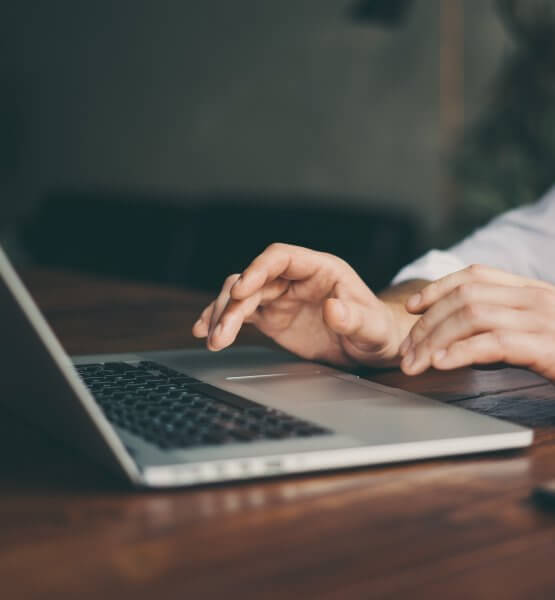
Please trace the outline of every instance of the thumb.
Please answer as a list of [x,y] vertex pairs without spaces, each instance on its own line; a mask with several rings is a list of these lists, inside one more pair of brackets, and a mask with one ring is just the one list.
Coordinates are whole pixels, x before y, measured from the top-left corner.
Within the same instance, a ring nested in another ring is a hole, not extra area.
[[323,317],[326,324],[336,334],[346,337],[358,350],[365,352],[378,352],[388,343],[387,326],[386,320],[378,306],[365,305],[333,298],[326,301],[323,308]]

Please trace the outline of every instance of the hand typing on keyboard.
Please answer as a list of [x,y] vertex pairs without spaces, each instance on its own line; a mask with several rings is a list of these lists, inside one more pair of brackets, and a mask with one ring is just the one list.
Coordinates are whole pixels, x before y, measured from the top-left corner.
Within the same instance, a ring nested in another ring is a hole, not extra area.
[[286,244],[272,244],[241,273],[227,278],[219,295],[202,313],[192,330],[195,337],[206,337],[209,350],[220,350],[233,343],[243,324],[250,323],[288,350],[307,359],[320,360],[339,365],[353,365],[359,363],[371,365],[384,365],[396,359],[399,346],[417,317],[409,314],[398,299],[392,302],[377,297],[346,262],[332,255]]
[[438,280],[423,288],[419,294],[408,300],[408,308],[416,314],[423,314],[401,347],[402,367],[407,374],[419,374],[431,366],[440,369],[452,369],[476,363],[489,363],[502,362],[530,368],[548,379],[555,380],[555,286],[545,282],[522,277],[482,265],[473,265]]

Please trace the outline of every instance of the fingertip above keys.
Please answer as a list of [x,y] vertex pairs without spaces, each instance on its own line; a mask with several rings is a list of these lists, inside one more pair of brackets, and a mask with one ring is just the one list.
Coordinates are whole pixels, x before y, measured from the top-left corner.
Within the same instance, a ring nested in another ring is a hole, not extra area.
[[224,331],[224,328],[220,322],[214,330],[207,340],[207,348],[211,351],[217,352],[223,349],[229,345],[229,343],[226,339],[228,331]]
[[202,319],[203,318],[199,318],[194,324],[192,328],[192,332],[195,337],[201,338],[206,337],[208,332],[207,330],[207,326]]

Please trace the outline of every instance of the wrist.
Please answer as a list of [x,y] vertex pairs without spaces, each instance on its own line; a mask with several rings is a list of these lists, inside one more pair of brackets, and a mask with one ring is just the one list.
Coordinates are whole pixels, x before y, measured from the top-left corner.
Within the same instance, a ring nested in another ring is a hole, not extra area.
[[408,298],[422,289],[429,284],[429,280],[411,280],[386,289],[381,292],[378,297],[384,304],[390,317],[391,345],[392,350],[389,352],[394,355],[394,360],[399,364],[399,347],[406,337],[420,316],[410,313],[406,310],[406,303]]

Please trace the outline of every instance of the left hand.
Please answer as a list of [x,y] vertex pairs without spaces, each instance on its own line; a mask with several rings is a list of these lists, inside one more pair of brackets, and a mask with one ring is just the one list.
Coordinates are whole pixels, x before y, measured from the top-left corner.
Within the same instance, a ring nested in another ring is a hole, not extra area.
[[555,380],[555,287],[545,282],[525,278],[481,265],[473,265],[431,283],[409,299],[406,306],[409,312],[422,315],[400,347],[402,371],[410,375],[420,374],[431,366],[443,370],[478,364],[502,362],[528,368],[549,379]]

